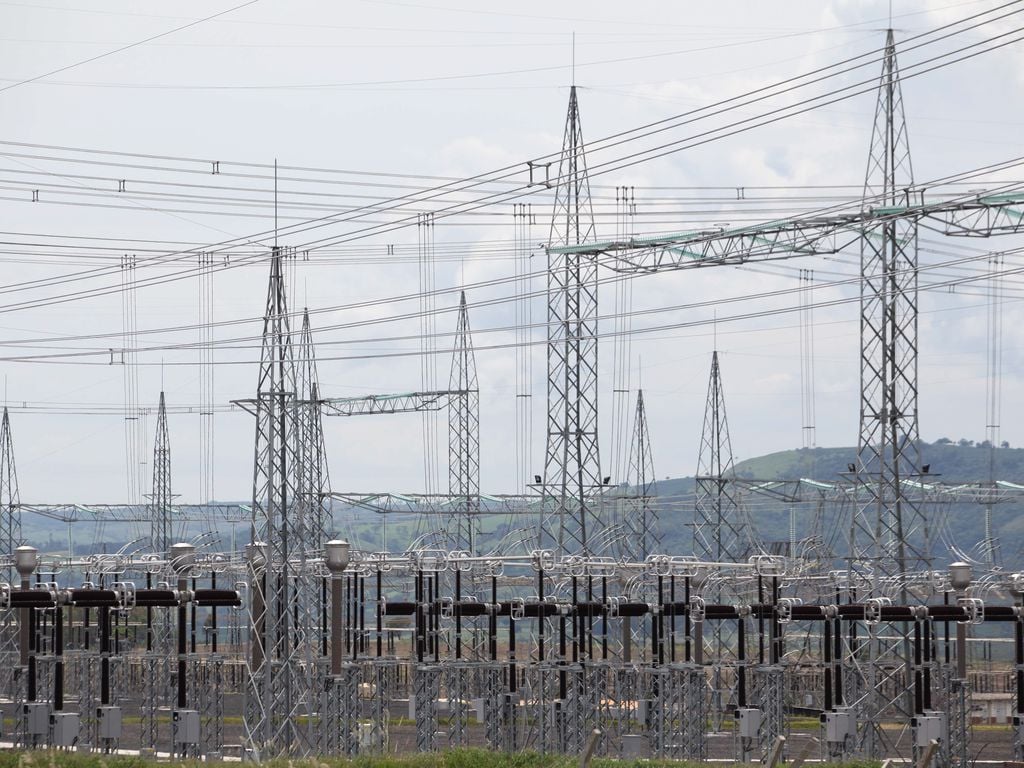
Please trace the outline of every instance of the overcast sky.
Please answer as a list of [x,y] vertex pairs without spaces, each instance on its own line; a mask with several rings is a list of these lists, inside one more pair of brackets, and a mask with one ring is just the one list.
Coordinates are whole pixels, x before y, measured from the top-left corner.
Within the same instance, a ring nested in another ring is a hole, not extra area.
[[[45,3],[0,2],[0,256],[6,289],[0,305],[0,359],[12,420],[22,499],[29,501],[124,501],[132,493],[123,413],[94,414],[98,406],[155,405],[162,386],[172,406],[200,404],[199,352],[165,347],[199,342],[200,292],[196,278],[165,280],[195,267],[194,249],[232,241],[233,265],[215,274],[215,339],[257,335],[265,298],[268,234],[274,229],[273,162],[278,161],[279,243],[311,251],[290,273],[292,305],[315,310],[322,393],[327,397],[420,390],[418,226],[362,237],[362,228],[492,194],[503,201],[472,214],[437,220],[433,232],[436,308],[453,309],[464,285],[477,334],[484,491],[516,491],[516,477],[543,472],[544,346],[535,344],[517,358],[515,326],[528,317],[544,322],[542,299],[528,311],[510,301],[516,267],[513,203],[532,203],[539,221],[522,235],[534,246],[530,270],[542,270],[551,194],[540,186],[513,201],[499,194],[529,180],[528,163],[561,147],[569,83],[577,83],[584,136],[590,142],[751,91],[882,47],[890,11],[886,2],[544,3],[289,2],[260,0],[192,25],[232,4],[49,0]],[[720,349],[733,448],[740,459],[802,445],[799,315],[781,312],[732,322],[727,317],[795,306],[801,268],[822,282],[848,279],[858,271],[856,250],[833,257],[655,275],[601,288],[602,316],[629,309],[634,332],[628,348],[601,341],[602,464],[621,480],[628,409],[643,383],[658,476],[681,476],[695,471],[711,350]],[[592,166],[659,144],[689,139],[685,149],[592,178],[599,238],[780,217],[857,196],[863,181],[876,96],[866,93],[752,130],[700,144],[700,133],[879,76],[875,62],[836,78],[599,153]],[[1022,151],[1021,44],[1012,44],[908,80],[903,88],[916,180],[923,182],[1018,157]],[[921,293],[921,435],[926,439],[986,436],[987,298],[984,281]],[[336,491],[424,490],[422,422],[414,414],[326,422],[331,480]],[[817,445],[852,445],[858,434],[858,306],[849,301],[815,311]],[[215,497],[240,500],[251,496],[253,423],[243,412],[219,412],[215,419]],[[1022,443],[1020,287],[1011,275],[1003,308],[1001,438]],[[983,276],[987,250],[1020,247],[1017,240],[953,242],[922,232],[922,265],[979,257],[922,274],[922,283]],[[170,419],[174,489],[183,501],[200,501],[200,418],[175,412]],[[1002,4],[906,0],[891,4],[897,42]],[[219,405],[254,394],[258,348],[247,341],[217,348],[215,400]],[[503,167],[504,181],[354,220],[350,209]],[[117,258],[121,252],[137,254],[135,305],[138,330],[173,329],[142,335],[136,370],[112,364],[108,349],[124,347],[125,298]],[[1024,15],[1012,4],[1003,19],[906,54],[903,67],[1017,30]],[[531,456],[517,465],[516,395],[533,394]],[[633,187],[637,215],[626,224],[615,213],[616,186]],[[444,311],[435,318],[438,349],[449,350],[455,315]],[[855,285],[819,286],[818,301],[856,297]],[[528,393],[515,384],[523,362],[533,361]],[[150,455],[155,419],[145,418],[143,462]],[[437,385],[447,386],[448,355],[438,354]],[[782,296],[713,303],[781,289]],[[442,443],[438,465],[443,488],[447,461]],[[977,183],[1021,177],[1016,169]],[[154,256],[185,252],[176,262]]]

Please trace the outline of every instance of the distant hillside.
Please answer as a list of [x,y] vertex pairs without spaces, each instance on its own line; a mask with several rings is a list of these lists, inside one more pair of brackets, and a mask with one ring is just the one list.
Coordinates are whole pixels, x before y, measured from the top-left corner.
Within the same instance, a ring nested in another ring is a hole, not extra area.
[[[806,478],[828,481],[838,479],[856,459],[856,448],[851,447],[796,449],[774,453],[741,461],[735,465],[736,476],[754,479],[795,479]],[[921,442],[920,446],[924,464],[929,465],[929,472],[937,481],[950,482],[986,481],[989,477],[990,450],[986,447],[943,442],[929,443]],[[1024,483],[1024,448],[1007,448],[995,449],[995,479]],[[695,485],[693,476],[658,480],[657,493],[663,496],[679,496],[693,493]]]
[[[849,527],[849,510],[835,505],[827,511],[827,519],[817,520],[809,505],[794,505],[761,496],[747,504],[751,522],[772,551],[785,552],[793,531],[800,538],[819,535],[835,554],[845,551],[845,537]],[[856,450],[851,447],[788,450],[746,460],[735,465],[740,477],[765,480],[810,478],[825,481],[838,480],[855,459]],[[350,538],[356,547],[373,552],[385,547],[402,551],[432,527],[434,521],[399,515],[383,518],[370,510],[335,506],[337,532]],[[665,501],[660,507],[663,552],[671,554],[693,554],[694,477],[658,480],[655,492]],[[921,446],[923,459],[935,479],[954,483],[988,480],[990,451],[984,447],[942,441]],[[958,556],[953,547],[977,556],[977,544],[983,539],[983,517],[977,504],[956,504],[941,513],[933,507],[928,509],[933,520],[945,519],[945,526],[931,530],[938,563]],[[1008,569],[1024,568],[1024,516],[1017,502],[997,504],[993,516],[994,529],[1000,539],[1003,564]],[[98,526],[78,522],[73,533],[75,551],[117,551],[124,543],[145,535],[148,525],[110,523]],[[65,523],[32,514],[25,514],[23,524],[26,539],[48,552],[67,552],[72,532]],[[518,535],[515,530],[535,528],[536,520],[527,515],[514,520],[502,516],[483,517],[480,547],[485,550]],[[1006,447],[995,450],[995,479],[1024,483],[1024,449]],[[229,547],[231,538],[226,532],[220,546]],[[820,530],[811,530],[817,521]]]
[[[942,440],[935,443],[920,443],[923,461],[935,481],[954,483],[988,481],[990,474],[990,461],[994,459],[994,478],[1024,484],[1024,449],[1001,447],[991,451],[988,446]],[[807,478],[828,481],[840,479],[857,457],[855,447],[788,450],[746,460],[736,464],[735,470],[738,477],[766,480]],[[979,543],[984,538],[982,509],[977,504],[952,504],[943,511],[932,505],[927,510],[932,523],[943,517],[946,522],[941,528],[933,525],[930,533],[934,542],[934,552],[939,562],[960,556],[953,551],[954,544],[964,553],[977,557]],[[693,497],[696,482],[692,476],[662,480],[657,483],[657,494],[664,497],[682,497],[676,506],[676,519],[663,528],[665,548],[671,552],[691,553],[692,547]],[[993,514],[993,527],[999,541],[1003,566],[1008,569],[1024,567],[1024,516],[1017,502],[996,504]],[[763,541],[784,547],[790,534],[790,505],[759,499],[752,520]],[[842,551],[849,511],[832,509],[821,533],[833,535],[832,546]],[[798,512],[795,524],[802,533],[811,522]]]
[[[993,452],[986,446],[936,442],[932,444],[921,442],[922,464],[929,465],[929,472],[938,480],[952,482],[984,481],[989,478],[990,455],[994,453],[995,467],[995,479],[1024,482],[1024,448],[997,448]],[[822,480],[831,480],[848,471],[848,465],[856,460],[856,449],[852,447],[801,449],[784,451],[742,461],[736,465],[737,476],[762,479],[781,479],[810,478]]]

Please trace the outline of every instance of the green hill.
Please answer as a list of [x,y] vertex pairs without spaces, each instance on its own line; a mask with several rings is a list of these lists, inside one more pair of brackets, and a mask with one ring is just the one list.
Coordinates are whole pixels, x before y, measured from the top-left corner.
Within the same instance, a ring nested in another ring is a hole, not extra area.
[[[746,513],[770,551],[785,552],[793,534],[798,539],[819,535],[835,553],[844,553],[850,511],[831,504],[824,519],[817,519],[812,505],[794,505],[760,496],[749,498]],[[930,473],[937,481],[956,483],[988,480],[990,461],[994,458],[995,478],[1024,484],[1024,449],[1004,447],[991,451],[986,447],[940,441],[919,446]],[[764,480],[809,478],[825,481],[839,480],[856,457],[855,447],[792,449],[739,462],[735,469],[739,477]],[[356,547],[374,552],[385,546],[395,552],[407,548],[433,525],[434,521],[398,515],[385,520],[371,511],[335,506],[335,520],[341,534],[349,537]],[[978,557],[978,545],[984,537],[982,508],[976,504],[948,504],[944,507],[928,506],[936,565],[965,553]],[[695,483],[693,476],[661,480],[656,483],[663,553],[693,555]],[[1016,501],[1009,501],[994,506],[993,525],[1001,546],[1002,563],[1006,569],[1024,569],[1024,518]],[[81,522],[75,526],[76,551],[117,551],[124,543],[144,534],[144,526],[109,523],[97,528]],[[23,525],[27,539],[45,551],[67,552],[69,530],[64,523],[26,513]],[[536,520],[525,516],[512,520],[499,516],[486,516],[482,521],[481,549],[487,550],[510,538],[523,538],[514,531],[535,527]]]
[[[1024,484],[1024,449],[1001,447],[991,451],[987,445],[976,445],[964,440],[955,443],[944,439],[932,444],[921,442],[922,465],[927,465],[930,478],[943,483],[985,482],[990,478],[990,462],[994,479]],[[737,477],[762,480],[806,478],[829,482],[848,476],[849,467],[856,459],[855,447],[788,450],[746,460],[735,464]],[[929,503],[926,508],[936,566],[965,555],[980,559],[980,544],[984,538],[984,514],[981,505],[964,503]],[[813,523],[811,512],[798,506],[758,497],[750,501],[748,514],[760,537],[774,551],[785,552],[794,529],[798,539],[803,537]],[[693,477],[660,480],[656,486],[659,497],[678,497],[662,514],[665,550],[687,554],[692,551],[692,533],[695,481]],[[1016,501],[1005,501],[993,507],[993,530],[998,541],[1002,565],[1007,569],[1024,568],[1024,518]],[[825,539],[833,552],[845,552],[850,512],[834,505],[815,533]]]
[[[929,465],[929,471],[938,481],[953,482],[985,481],[989,479],[989,462],[994,459],[995,479],[1024,482],[1024,449],[1004,447],[991,450],[985,445],[962,445],[950,442],[925,443],[921,442],[922,464]],[[736,474],[742,477],[765,479],[781,479],[812,478],[822,480],[832,480],[846,472],[849,464],[855,461],[856,449],[851,447],[788,450],[746,460],[736,465]]]

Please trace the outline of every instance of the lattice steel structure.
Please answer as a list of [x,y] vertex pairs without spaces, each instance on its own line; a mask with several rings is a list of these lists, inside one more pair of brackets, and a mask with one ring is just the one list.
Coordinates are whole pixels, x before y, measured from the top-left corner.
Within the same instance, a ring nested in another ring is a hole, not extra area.
[[656,492],[656,479],[643,394],[643,389],[638,390],[630,450],[629,467],[626,479],[626,496],[622,501],[622,512],[623,534],[620,538],[623,554],[627,559],[645,560],[649,555],[661,552],[662,535],[657,505],[652,502]]
[[461,394],[449,400],[449,491],[454,503],[454,517],[448,531],[448,539],[455,550],[475,552],[479,521],[480,503],[479,386],[470,330],[465,291],[460,298],[457,329],[448,389]]
[[159,400],[153,458],[152,493],[150,497],[151,524],[150,533],[150,542],[152,551],[166,557],[172,542],[172,517],[171,455],[165,398],[165,393],[161,390]]
[[[879,577],[928,567],[930,560],[927,519],[921,498],[908,493],[903,480],[919,478],[921,471],[918,424],[918,351],[917,224],[913,219],[892,219],[864,229],[861,241],[861,367],[860,428],[856,469],[858,477],[875,490],[875,497],[855,509],[851,526],[850,559],[859,564],[870,564]],[[864,192],[867,204],[876,207],[910,204],[913,175],[892,30],[888,32]]]
[[[433,412],[448,408],[448,493],[430,495],[439,501],[440,512],[448,519],[431,521],[431,533],[440,538],[446,548],[475,552],[481,508],[479,475],[480,471],[480,454],[479,387],[465,292],[461,293],[448,389],[444,390],[337,398],[318,397],[309,401],[318,411],[317,416],[354,416]],[[323,489],[320,495],[323,504],[327,504],[328,490]],[[317,433],[322,444],[322,426],[317,422]],[[402,499],[412,499],[416,496],[403,494]]]
[[[896,574],[929,568],[931,559],[927,514],[922,494],[904,481],[920,479],[921,469],[918,423],[918,319],[917,224],[913,219],[892,219],[864,229],[861,237],[860,378],[860,424],[855,475],[869,492],[867,500],[852,505],[849,548],[850,570],[867,569],[875,585]],[[911,204],[913,174],[893,32],[888,30],[864,188],[865,206],[882,207]],[[910,659],[909,625],[893,636],[881,638],[869,626],[866,644],[849,652],[866,654],[863,679],[853,679],[862,686],[857,701],[863,720],[862,749],[869,756],[877,755],[886,735],[879,725],[885,709],[895,705],[914,711],[908,668]],[[905,586],[900,593],[901,602],[906,600]],[[891,689],[895,696],[882,693]]]
[[[553,546],[558,553],[589,554],[602,525],[595,497],[602,486],[598,438],[598,346],[597,331],[598,301],[597,260],[595,254],[549,250],[547,374],[548,402],[546,453],[542,492],[549,508],[540,531],[540,547]],[[551,245],[580,246],[596,239],[576,89],[574,85],[570,90],[569,106],[557,179],[555,202],[549,241]]]
[[298,443],[302,494],[298,519],[298,534],[307,549],[319,551],[330,537],[333,526],[328,498],[330,483],[322,418],[321,397],[312,333],[308,309],[304,307],[297,351],[298,418],[299,438]]
[[[0,423],[0,546],[6,547],[5,552],[13,553],[16,548],[22,544],[22,520],[19,491],[8,408],[5,405]],[[13,581],[13,569],[9,566],[6,574],[9,581]]]
[[[145,655],[144,694],[140,710],[141,726],[146,740],[154,746],[161,743],[166,728],[161,728],[161,714],[173,705],[174,701],[171,685],[171,660],[174,650],[174,624],[172,615],[166,611],[155,612],[148,608]],[[150,548],[158,558],[168,558],[175,539],[173,499],[171,475],[171,454],[165,394],[162,390],[159,399],[153,457],[152,492],[149,497],[150,531]],[[147,585],[152,586],[154,573],[147,573]]]
[[282,265],[283,250],[273,248],[262,338],[262,350],[256,397],[251,406],[256,419],[250,571],[252,597],[249,681],[246,692],[245,741],[251,755],[263,757],[278,754],[309,754],[314,750],[317,738],[315,720],[318,665],[313,663],[316,626],[308,624],[302,609],[314,589],[305,562],[306,550],[300,517],[305,490],[302,468],[302,422],[298,399],[298,383]]
[[[735,472],[717,349],[713,354],[698,463],[694,517],[694,553],[697,558],[714,562],[742,562],[749,556],[753,545],[753,536],[740,502],[737,488],[732,482]],[[712,696],[710,715],[718,725],[735,696],[735,676],[720,664],[714,667],[710,681]],[[723,659],[735,660],[738,651],[737,640],[733,631],[716,624],[706,640],[712,645],[712,653]],[[719,597],[718,591],[713,588],[711,597]]]
[[[22,531],[22,516],[9,413],[5,405],[0,423],[0,538],[0,546],[5,547],[4,554],[14,553],[17,547],[23,544]],[[0,694],[14,700],[17,694],[14,670],[19,663],[18,627],[14,616],[8,612],[3,615],[0,625]],[[8,584],[15,584],[16,576],[12,560],[7,562],[4,577]]]
[[743,562],[754,550],[755,538],[754,532],[740,504],[736,487],[731,481],[734,475],[734,465],[717,349],[712,354],[711,368],[696,478],[696,496],[694,526],[694,553],[698,558],[715,562]]

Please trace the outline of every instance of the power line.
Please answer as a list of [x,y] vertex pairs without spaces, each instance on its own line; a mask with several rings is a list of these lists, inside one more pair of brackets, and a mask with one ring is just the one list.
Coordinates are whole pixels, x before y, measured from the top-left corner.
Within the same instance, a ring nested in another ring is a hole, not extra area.
[[33,83],[54,75],[109,57],[206,22],[223,16],[245,7],[255,4],[259,0],[248,0],[247,2],[177,27],[172,29],[88,58],[47,72],[0,87],[0,93],[23,85]]

